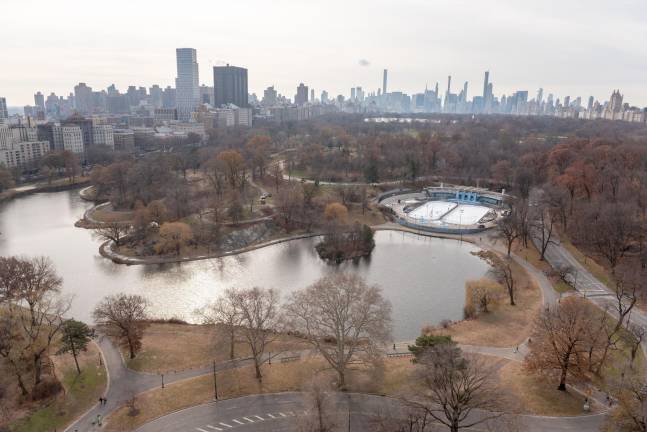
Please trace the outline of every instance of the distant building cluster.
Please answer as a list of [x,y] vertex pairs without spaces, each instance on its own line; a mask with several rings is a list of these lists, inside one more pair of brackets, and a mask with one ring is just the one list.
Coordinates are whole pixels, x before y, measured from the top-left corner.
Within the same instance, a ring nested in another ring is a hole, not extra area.
[[410,95],[397,91],[387,92],[387,70],[384,70],[382,88],[367,95],[361,87],[351,88],[350,99],[341,104],[340,109],[346,112],[369,112],[416,113],[483,114],[498,114],[528,116],[550,116],[562,118],[597,119],[617,120],[631,122],[647,122],[647,108],[640,108],[624,103],[619,90],[613,92],[609,101],[601,102],[590,96],[585,105],[580,97],[572,98],[568,95],[561,100],[552,94],[545,96],[543,87],[538,90],[534,98],[530,98],[528,90],[519,90],[509,95],[495,97],[489,71],[485,71],[482,91],[471,98],[467,96],[469,83],[465,82],[457,93],[452,90],[452,77],[448,76],[446,90],[442,93],[437,82],[433,89],[425,88],[424,92]]
[[324,90],[317,99],[315,90],[302,82],[297,85],[292,98],[282,95],[272,86],[266,88],[260,100],[248,90],[248,69],[227,64],[213,67],[213,85],[200,85],[197,52],[194,48],[177,48],[176,53],[176,68],[175,87],[154,85],[147,87],[131,85],[123,93],[114,84],[98,91],[82,81],[67,96],[35,92],[33,105],[25,106],[23,116],[9,116],[6,99],[0,96],[0,162],[8,167],[24,167],[34,162],[49,151],[62,150],[75,153],[84,161],[91,147],[130,152],[155,140],[184,138],[199,142],[205,139],[210,128],[251,127],[256,120],[280,123],[303,121],[334,112],[359,113],[439,113],[462,114],[501,114],[525,116],[551,116],[563,118],[600,119],[646,123],[647,109],[632,106],[625,102],[619,90],[614,90],[609,101],[600,102],[591,97],[584,103],[581,97],[560,99],[539,89],[531,99],[527,90],[520,90],[508,95],[495,96],[489,72],[485,72],[482,88],[473,97],[469,97],[469,83],[465,82],[457,91],[452,88],[452,77],[448,76],[446,90],[441,91],[437,82],[434,87],[412,95],[390,89],[388,85],[388,70],[383,70],[381,88],[369,92],[360,86],[351,87],[349,98],[343,95],[332,97]]

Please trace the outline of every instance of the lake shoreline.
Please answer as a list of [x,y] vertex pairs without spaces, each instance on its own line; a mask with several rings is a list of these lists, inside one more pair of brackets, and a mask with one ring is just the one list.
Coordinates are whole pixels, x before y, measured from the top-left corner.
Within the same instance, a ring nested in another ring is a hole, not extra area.
[[[134,257],[122,254],[114,250],[114,242],[109,240],[101,244],[99,248],[99,252],[101,256],[108,259],[117,264],[129,265],[144,265],[180,263],[220,258],[237,255],[275,245],[291,241],[316,237],[323,235],[320,231],[315,233],[308,233],[289,236],[224,252],[216,252],[204,255],[183,257],[157,257],[153,256],[145,257]],[[461,241],[458,235],[429,232],[423,232],[387,222],[387,223],[370,227],[376,231],[388,231],[403,232],[417,235],[423,237],[446,239]],[[476,244],[476,238],[472,238],[464,234],[462,241],[467,243]]]

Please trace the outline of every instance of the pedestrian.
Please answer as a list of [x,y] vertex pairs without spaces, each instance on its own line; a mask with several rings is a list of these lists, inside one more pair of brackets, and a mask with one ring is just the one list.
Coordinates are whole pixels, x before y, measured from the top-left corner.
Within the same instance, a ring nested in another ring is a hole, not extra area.
[[396,350],[396,346],[394,342],[393,347],[394,352]]
[[103,405],[103,398],[101,397],[99,397],[98,401],[99,399],[99,404],[102,405]]
[[104,396],[103,400],[103,404],[106,405],[107,404],[107,400]]

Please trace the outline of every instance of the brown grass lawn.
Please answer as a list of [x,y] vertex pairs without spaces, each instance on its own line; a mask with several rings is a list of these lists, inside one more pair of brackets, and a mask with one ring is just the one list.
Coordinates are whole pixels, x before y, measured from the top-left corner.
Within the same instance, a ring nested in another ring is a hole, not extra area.
[[499,379],[500,385],[511,401],[516,401],[509,407],[514,411],[538,415],[569,416],[583,414],[584,396],[572,390],[563,392],[557,390],[557,381],[534,375],[529,374],[523,370],[522,364],[517,362],[510,362],[499,371]]
[[112,205],[108,205],[92,212],[91,215],[93,218],[101,222],[132,222],[134,215],[134,211],[128,210],[113,210]]
[[498,301],[490,307],[490,313],[481,313],[476,318],[458,322],[445,329],[436,330],[439,333],[451,335],[453,340],[459,343],[477,345],[501,347],[509,347],[518,345],[530,335],[534,318],[539,312],[541,308],[541,293],[539,288],[520,265],[513,263],[513,269],[517,286],[515,306],[510,306],[507,292],[502,286]]
[[[127,359],[127,365],[134,370],[157,373],[201,367],[210,365],[215,358],[218,363],[229,359],[229,343],[224,329],[217,330],[215,326],[159,323],[153,323],[144,331],[143,346],[142,350],[134,360]],[[282,337],[270,345],[267,351],[276,352],[308,349],[310,347],[303,340],[287,337]],[[237,343],[235,351],[235,357],[247,357],[251,354],[245,344]],[[121,353],[127,358],[126,350]]]

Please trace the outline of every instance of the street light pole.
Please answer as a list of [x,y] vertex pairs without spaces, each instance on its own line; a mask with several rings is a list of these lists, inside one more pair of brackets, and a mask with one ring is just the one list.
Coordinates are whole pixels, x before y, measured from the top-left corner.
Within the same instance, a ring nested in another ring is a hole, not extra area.
[[214,358],[213,363],[213,369],[214,387],[214,400],[218,400],[217,380],[216,369],[216,363]]
[[348,399],[348,420],[347,424],[348,428],[348,432],[351,432],[351,397],[350,393],[347,393]]
[[459,221],[460,239],[461,244],[463,240],[462,220],[462,215],[464,210],[462,209],[460,209],[459,214]]

